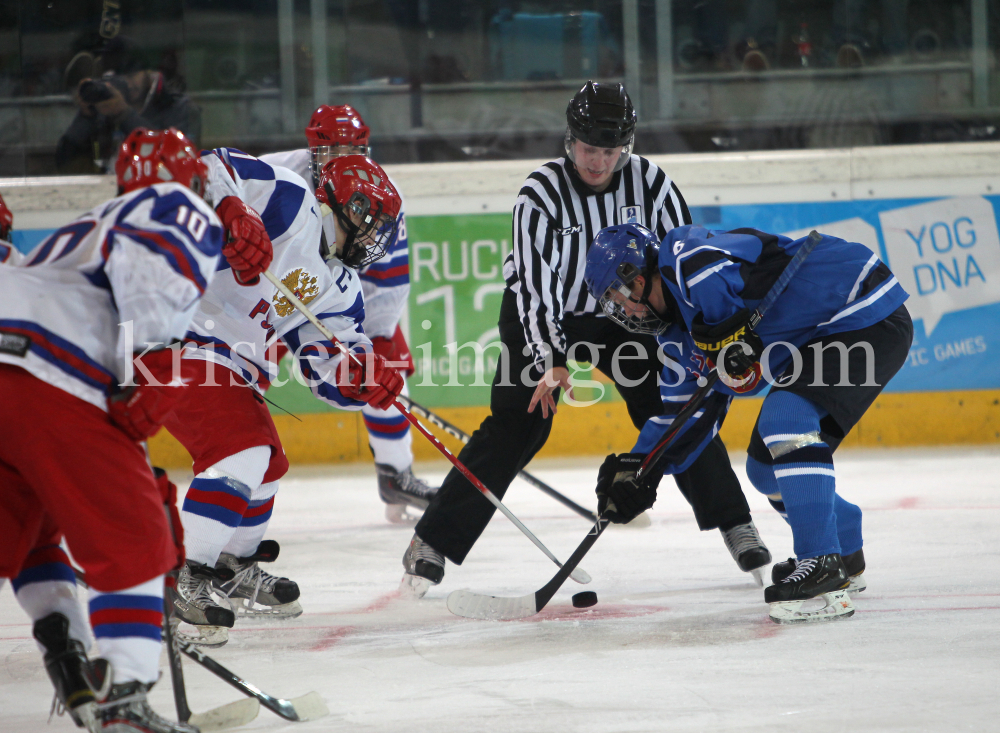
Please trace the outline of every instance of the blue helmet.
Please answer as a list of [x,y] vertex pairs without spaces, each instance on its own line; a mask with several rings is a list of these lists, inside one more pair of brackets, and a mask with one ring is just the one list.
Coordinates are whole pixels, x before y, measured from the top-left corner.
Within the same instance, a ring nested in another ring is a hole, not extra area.
[[[587,287],[593,297],[598,300],[605,315],[631,332],[657,335],[662,333],[670,325],[652,309],[647,300],[659,253],[659,240],[651,231],[638,224],[624,224],[606,227],[599,231],[588,251],[584,279]],[[638,299],[632,294],[631,284],[640,274],[646,278],[646,285]],[[646,306],[645,312],[629,314],[624,307],[627,301]]]

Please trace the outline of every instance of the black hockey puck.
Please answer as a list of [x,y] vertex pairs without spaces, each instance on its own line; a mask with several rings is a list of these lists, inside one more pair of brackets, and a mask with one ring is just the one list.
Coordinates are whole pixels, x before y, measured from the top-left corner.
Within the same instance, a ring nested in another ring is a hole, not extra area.
[[584,608],[596,605],[598,601],[597,594],[592,591],[583,591],[572,596],[572,605],[577,608]]

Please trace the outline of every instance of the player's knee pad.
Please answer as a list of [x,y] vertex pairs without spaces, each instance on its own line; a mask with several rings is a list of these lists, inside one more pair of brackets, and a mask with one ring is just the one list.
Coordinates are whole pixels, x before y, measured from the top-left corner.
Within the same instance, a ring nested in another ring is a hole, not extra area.
[[268,445],[252,447],[222,459],[198,476],[205,475],[214,478],[226,476],[254,489],[260,486],[270,464],[272,447]]
[[814,442],[820,442],[820,420],[827,413],[810,401],[798,395],[782,390],[778,390],[765,397],[758,421],[757,429],[773,459],[776,452],[786,453],[794,449],[796,443],[808,444],[810,439]]

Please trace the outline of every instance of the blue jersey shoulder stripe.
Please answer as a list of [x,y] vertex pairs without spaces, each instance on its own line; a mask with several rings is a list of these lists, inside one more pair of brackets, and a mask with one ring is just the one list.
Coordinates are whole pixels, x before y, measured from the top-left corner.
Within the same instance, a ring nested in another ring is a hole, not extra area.
[[246,154],[236,148],[220,148],[216,152],[222,151],[221,155],[243,180],[275,180],[276,176],[273,167],[266,163]]
[[164,257],[174,270],[195,284],[201,294],[207,287],[207,282],[197,263],[191,256],[185,244],[169,231],[159,231],[141,230],[127,223],[116,226],[109,234],[109,239],[118,233],[126,235],[133,241]]
[[275,184],[275,188],[261,217],[269,237],[273,240],[284,234],[289,228],[300,211],[305,194],[305,188],[289,181],[278,180]]

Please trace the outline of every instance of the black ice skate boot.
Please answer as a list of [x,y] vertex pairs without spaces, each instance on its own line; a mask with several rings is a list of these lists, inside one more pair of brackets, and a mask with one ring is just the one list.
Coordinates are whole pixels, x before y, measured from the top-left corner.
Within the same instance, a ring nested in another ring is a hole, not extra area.
[[[850,581],[840,554],[830,554],[814,558],[808,558],[797,562],[795,571],[779,582],[765,589],[765,601],[771,605],[770,616],[772,621],[783,624],[825,621],[853,615],[855,610],[846,591]],[[822,608],[802,611],[804,602],[821,597],[825,604]]]
[[113,685],[105,700],[99,706],[99,713],[102,726],[101,733],[199,733],[199,729],[191,724],[170,721],[161,717],[152,710],[147,701],[147,692],[154,685],[131,681]]
[[240,616],[265,617],[279,619],[299,617],[303,610],[298,600],[300,593],[298,585],[289,579],[272,575],[261,569],[258,563],[265,562],[270,563],[277,559],[280,548],[275,540],[263,540],[253,555],[240,558],[228,553],[221,553],[216,570],[229,570],[234,576],[226,582],[214,581],[215,589],[229,598],[230,607]]
[[405,571],[401,584],[400,589],[410,594],[416,598],[423,598],[430,586],[439,584],[443,578],[445,570],[445,559],[443,555],[435,550],[415,533],[403,558],[403,563]]
[[69,636],[69,619],[61,613],[54,612],[33,623],[33,636],[45,648],[44,663],[55,690],[54,708],[61,714],[63,709],[68,711],[75,724],[92,732],[100,730],[97,715],[97,701],[107,694],[110,681],[106,660],[100,659],[90,662],[87,658],[83,644]]
[[[847,590],[851,595],[864,591],[867,587],[864,575],[865,567],[863,548],[842,558],[850,580],[850,584]],[[794,571],[796,566],[796,558],[790,558],[786,561],[776,563],[772,568],[772,582],[776,584],[780,582]]]
[[179,572],[175,591],[172,593],[173,615],[177,620],[193,625],[197,633],[193,634],[178,629],[176,633],[183,641],[200,646],[218,647],[228,642],[228,628],[233,628],[235,621],[235,614],[230,608],[221,606],[212,595],[212,583],[216,581],[232,580],[233,572],[227,568],[217,570],[196,562],[188,560]]
[[385,516],[390,523],[413,525],[418,518],[406,512],[408,506],[423,511],[438,490],[413,474],[412,466],[397,472],[392,466],[376,463],[379,496],[386,505]]
[[727,548],[742,571],[751,573],[758,586],[763,587],[763,568],[773,560],[771,554],[761,538],[752,520],[747,523],[738,525],[727,530],[720,530]]

